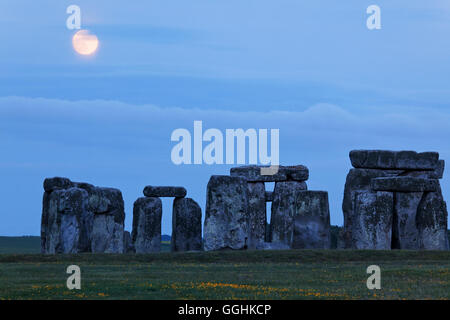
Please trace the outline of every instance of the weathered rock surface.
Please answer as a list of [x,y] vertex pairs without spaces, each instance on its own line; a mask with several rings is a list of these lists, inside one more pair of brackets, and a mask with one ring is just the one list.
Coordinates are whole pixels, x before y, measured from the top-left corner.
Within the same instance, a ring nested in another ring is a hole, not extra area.
[[388,250],[391,248],[392,234],[392,227],[394,211],[394,202],[393,193],[389,192],[359,192],[357,191],[353,193],[354,197],[353,204],[354,205],[353,212],[358,213],[354,216],[351,244],[350,248],[361,249]]
[[47,178],[45,179],[43,184],[44,188],[45,191],[50,193],[51,192],[57,190],[63,189],[67,189],[74,186],[72,182],[69,179],[61,177],[55,177],[53,178]]
[[297,249],[330,249],[330,217],[328,197],[328,193],[323,191],[302,191],[298,193],[295,204],[294,225],[292,248]]
[[418,153],[414,151],[398,151],[376,150],[354,150],[350,152],[350,159],[353,167],[358,168],[381,169],[404,169],[427,170],[433,170],[438,166],[439,154],[436,152],[428,152]]
[[281,169],[286,175],[288,180],[297,181],[301,181],[299,182],[305,181],[309,179],[309,170],[306,166],[300,165],[295,165],[293,166],[282,166]]
[[161,199],[154,197],[142,197],[144,198],[139,198],[135,201],[133,211],[133,222],[132,239],[136,253],[144,253],[159,252],[161,247],[161,229],[162,207]]
[[135,249],[132,240],[131,235],[129,231],[124,231],[124,253],[134,253],[135,251]]
[[41,252],[46,253],[65,253],[94,252],[123,253],[123,245],[124,205],[120,190],[109,188],[99,188],[87,183],[73,182],[66,178],[57,177],[45,179],[44,184],[45,189],[41,225]]
[[419,237],[419,241],[418,245],[419,249],[432,250],[449,250],[449,247],[447,231],[447,222],[448,216],[447,207],[440,191],[436,192],[425,193],[419,205],[417,212],[416,220],[418,228]]
[[171,249],[173,251],[197,251],[202,250],[202,215],[200,206],[191,198],[175,198],[173,204],[172,226]]
[[438,165],[434,171],[434,178],[437,179],[442,179],[443,177],[444,172],[445,168],[445,161],[443,160],[439,160]]
[[265,186],[263,182],[248,182],[248,214],[249,230],[248,249],[258,249],[262,247],[265,239],[265,230],[267,221],[266,208],[266,197]]
[[447,213],[446,204],[443,198],[438,179],[442,178],[445,164],[443,160],[438,160],[439,154],[434,152],[418,153],[410,151],[401,151],[357,150],[350,153],[353,166],[373,169],[353,169],[348,173],[344,194],[343,208],[344,216],[344,229],[341,235],[345,248],[368,249],[425,249],[444,250],[448,248],[447,227]]
[[230,248],[228,249],[242,249],[247,247],[249,235],[248,218],[248,193],[247,180],[242,177],[221,176],[213,175],[208,182],[207,191],[207,197],[204,228],[204,249],[208,251]]
[[143,194],[147,197],[179,197],[181,198],[186,196],[187,192],[185,188],[184,187],[162,186],[146,186],[143,191]]
[[100,188],[96,187],[90,195],[89,200],[89,206],[94,214],[91,241],[91,249],[93,253],[124,253],[124,248],[123,246],[124,242],[123,238],[124,234],[124,221],[125,217],[124,208],[124,202],[120,190],[111,188]]
[[48,254],[63,253],[75,253],[87,251],[86,244],[88,241],[86,233],[90,226],[83,225],[85,221],[89,221],[88,216],[93,214],[88,211],[88,194],[85,190],[77,188],[70,188],[66,190],[60,189],[53,189],[53,192],[44,194],[44,202],[41,235],[41,251]]
[[392,249],[404,249],[417,250],[419,247],[419,230],[418,232],[416,217],[418,208],[423,196],[423,192],[397,192],[395,195],[395,212],[393,226],[393,232]]
[[271,210],[271,231],[272,243],[281,243],[290,247],[292,245],[294,226],[294,217],[296,209],[295,206],[296,200],[299,192],[306,190],[307,186],[305,182],[291,181],[287,181],[283,182],[276,182],[274,187],[272,207]]
[[49,213],[50,207],[50,193],[48,192],[44,192],[42,204],[41,226],[41,230],[40,234],[41,238],[41,253],[44,254],[48,252],[47,242],[50,235],[50,228],[48,220]]
[[252,182],[277,182],[290,180],[297,181],[304,181],[308,180],[309,176],[309,171],[307,167],[301,165],[293,166],[278,166],[278,172],[272,175],[261,175],[261,168],[268,168],[268,166],[261,166],[251,165],[249,166],[244,166],[232,168],[230,170],[230,176],[239,176],[244,177],[247,181]]
[[[343,204],[342,208],[344,216],[344,228],[342,232],[342,240],[346,249],[365,249],[365,244],[370,248],[377,247],[382,247],[382,245],[370,244],[369,238],[374,238],[368,234],[375,230],[370,231],[365,228],[366,222],[363,222],[367,219],[365,206],[361,206],[361,201],[367,198],[367,207],[376,205],[376,192],[371,190],[371,183],[372,179],[382,177],[394,177],[404,172],[400,170],[386,170],[364,169],[351,169],[347,176],[345,186]],[[359,212],[359,207],[365,211]],[[364,196],[366,192],[368,196]]]
[[443,177],[444,170],[445,166],[445,161],[443,160],[439,160],[438,162],[438,166],[433,170],[406,170],[401,174],[398,176],[405,176],[421,178],[430,179],[442,179]]
[[437,179],[428,179],[412,177],[392,177],[388,178],[376,178],[372,179],[371,184],[372,190],[377,191],[405,192],[416,192],[435,191],[439,188],[439,183]]
[[265,242],[271,242],[272,240],[271,230],[271,226],[270,223],[266,223],[265,230]]

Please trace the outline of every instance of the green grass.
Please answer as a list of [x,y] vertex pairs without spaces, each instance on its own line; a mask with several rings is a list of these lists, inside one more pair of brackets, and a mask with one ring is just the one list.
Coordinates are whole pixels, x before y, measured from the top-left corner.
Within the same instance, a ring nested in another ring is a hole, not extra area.
[[[14,254],[0,255],[0,299],[450,299],[450,252],[415,251],[288,250],[284,251],[223,251],[219,252],[136,254],[124,255],[90,254],[67,255]],[[382,272],[382,289],[373,291],[366,289],[366,267],[372,264],[380,265]],[[68,290],[65,285],[67,277],[65,270],[71,264],[80,265],[82,274],[82,290]]]

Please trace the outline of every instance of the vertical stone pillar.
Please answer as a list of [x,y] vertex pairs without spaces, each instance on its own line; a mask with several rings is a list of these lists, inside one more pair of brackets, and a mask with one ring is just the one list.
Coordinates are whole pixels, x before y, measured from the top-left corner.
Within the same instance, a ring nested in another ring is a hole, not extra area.
[[302,191],[298,193],[295,205],[294,231],[292,248],[297,249],[330,249],[330,217],[328,197],[328,193],[323,191]]
[[395,200],[395,211],[393,223],[393,230],[392,249],[402,249],[417,250],[419,247],[419,232],[417,228],[416,219],[417,211],[420,203],[423,196],[423,192],[394,192]]
[[140,198],[135,201],[133,211],[133,223],[132,238],[136,252],[137,253],[142,253],[159,252],[161,248],[161,229],[162,207],[162,203],[160,198],[152,197],[143,197],[145,198]]
[[357,192],[353,192],[353,212],[358,213],[353,218],[352,224],[353,228],[352,233],[353,237],[352,242],[352,247],[356,249],[387,250],[391,249],[392,230],[394,203],[393,192]]
[[173,203],[172,224],[171,251],[197,251],[202,250],[202,220],[201,222],[202,215],[200,206],[191,198],[175,198]]
[[418,208],[416,220],[418,225],[419,241],[418,245],[419,249],[432,250],[449,250],[449,245],[447,232],[447,223],[448,215],[446,203],[444,200],[440,189],[436,192],[425,193]]
[[89,199],[89,203],[94,214],[91,241],[91,250],[95,253],[124,253],[124,221],[125,217],[124,208],[124,202],[120,190],[109,188],[95,188]]
[[88,203],[88,195],[85,190],[77,188],[70,188],[66,190],[56,190],[52,192],[46,197],[48,207],[43,210],[46,212],[47,225],[45,228],[45,248],[43,248],[44,253],[54,254],[57,253],[76,253],[81,252],[82,236],[81,232],[83,216],[89,214],[87,209]]
[[276,182],[273,193],[271,220],[270,226],[271,228],[272,243],[286,248],[290,248],[293,240],[294,222],[295,211],[296,211],[295,205],[299,192],[306,190],[307,186],[305,182],[291,181],[286,181],[284,182]]
[[264,246],[266,223],[267,225],[266,204],[266,198],[265,187],[264,182],[248,182],[248,212],[249,230],[249,234],[248,249],[260,249]]
[[204,229],[204,250],[216,250],[228,248],[231,249],[242,249],[247,248],[249,235],[248,220],[248,188],[246,179],[239,176],[234,177],[213,175],[210,179],[207,188],[207,196]]

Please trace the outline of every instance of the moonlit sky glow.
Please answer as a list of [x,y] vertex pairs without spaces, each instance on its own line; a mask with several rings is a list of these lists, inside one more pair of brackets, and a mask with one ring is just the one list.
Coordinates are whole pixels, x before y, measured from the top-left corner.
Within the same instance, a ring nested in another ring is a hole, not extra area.
[[99,44],[98,38],[94,35],[88,33],[90,32],[86,30],[81,30],[76,33],[75,34],[72,39],[72,43],[75,51],[80,54],[83,55],[90,55],[94,53],[97,49]]
[[[328,190],[332,225],[343,225],[341,206],[346,175],[351,166],[347,153],[352,149],[376,149],[439,151],[442,158],[450,162],[450,12],[447,0],[308,1],[288,0],[168,1],[76,0],[81,10],[81,28],[99,39],[100,49],[87,58],[75,52],[71,39],[76,31],[66,29],[66,9],[73,1],[2,0],[0,4],[0,198],[0,235],[39,235],[44,177],[60,176],[122,190],[125,202],[127,230],[131,230],[133,202],[140,196],[145,185],[180,185],[186,187],[189,196],[205,208],[207,182],[211,174],[228,174],[230,165],[174,165],[170,159],[172,131],[178,128],[193,130],[193,120],[202,120],[204,129],[249,128],[280,128],[280,162],[285,165],[304,164],[310,168],[309,190]],[[366,26],[366,8],[375,3],[381,7],[382,29],[369,31]],[[171,199],[164,199],[162,233],[171,234]],[[448,169],[441,183],[445,198],[450,199],[450,175]],[[80,44],[96,44],[90,40]]]

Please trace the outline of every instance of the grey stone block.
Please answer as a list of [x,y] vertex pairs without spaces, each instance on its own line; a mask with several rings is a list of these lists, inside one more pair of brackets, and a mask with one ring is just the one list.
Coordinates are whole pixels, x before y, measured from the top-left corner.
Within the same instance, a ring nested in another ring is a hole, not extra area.
[[330,217],[328,197],[328,193],[323,191],[302,191],[298,193],[295,204],[294,230],[292,248],[297,249],[330,249]]
[[143,194],[147,197],[179,197],[181,198],[186,196],[187,192],[185,188],[184,187],[164,186],[146,186],[143,191]]
[[173,203],[172,224],[171,251],[198,251],[202,250],[202,214],[200,206],[191,198],[175,198]]
[[139,198],[135,201],[133,211],[133,222],[132,239],[136,253],[144,253],[159,252],[161,248],[161,229],[162,207],[161,199],[154,197],[147,197],[143,198]]
[[242,249],[247,248],[249,235],[248,210],[248,188],[246,179],[239,176],[235,177],[212,175],[208,183],[207,190],[207,197],[204,227],[204,249],[208,251],[210,250],[229,249]]
[[403,169],[426,170],[435,170],[438,166],[439,154],[436,152],[428,152],[418,153],[414,151],[398,151],[376,150],[354,150],[350,152],[350,159],[353,167],[358,168],[381,169]]
[[410,177],[392,177],[388,178],[375,178],[371,180],[371,186],[372,190],[377,191],[405,192],[417,192],[436,191],[439,187],[439,181],[435,179],[429,179]]

